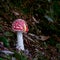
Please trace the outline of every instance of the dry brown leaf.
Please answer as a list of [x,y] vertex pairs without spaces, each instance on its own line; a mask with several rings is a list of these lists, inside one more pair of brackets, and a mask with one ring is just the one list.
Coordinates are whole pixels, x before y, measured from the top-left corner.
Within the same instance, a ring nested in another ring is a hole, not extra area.
[[[50,36],[42,36],[44,35],[38,36],[37,35],[30,33],[27,34],[32,38],[33,37],[35,37],[36,40],[39,40],[44,41],[50,38]],[[33,38],[33,40],[34,40],[34,39]]]
[[40,36],[40,40],[44,41],[50,38],[50,36]]

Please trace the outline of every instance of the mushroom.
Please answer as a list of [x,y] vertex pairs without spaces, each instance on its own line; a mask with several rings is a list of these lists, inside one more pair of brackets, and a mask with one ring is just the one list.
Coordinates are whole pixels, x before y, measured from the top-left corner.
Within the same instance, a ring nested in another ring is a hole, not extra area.
[[23,32],[28,32],[28,27],[26,22],[22,19],[17,19],[13,22],[12,26],[12,30],[17,32],[17,43],[16,48],[19,50],[23,50],[24,51],[25,50],[23,40]]

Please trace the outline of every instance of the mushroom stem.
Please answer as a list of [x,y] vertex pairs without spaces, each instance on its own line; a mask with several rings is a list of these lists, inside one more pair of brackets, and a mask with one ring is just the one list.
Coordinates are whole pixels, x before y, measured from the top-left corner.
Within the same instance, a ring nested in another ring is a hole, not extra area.
[[22,32],[18,31],[17,34],[17,46],[16,46],[18,50],[23,50],[24,52],[24,45],[23,40],[23,36]]

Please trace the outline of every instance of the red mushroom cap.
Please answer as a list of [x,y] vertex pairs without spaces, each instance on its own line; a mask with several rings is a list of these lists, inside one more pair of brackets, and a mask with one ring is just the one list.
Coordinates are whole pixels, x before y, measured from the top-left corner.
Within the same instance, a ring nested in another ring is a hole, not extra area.
[[12,27],[13,31],[17,31],[28,32],[28,27],[26,22],[22,19],[17,19],[13,22]]

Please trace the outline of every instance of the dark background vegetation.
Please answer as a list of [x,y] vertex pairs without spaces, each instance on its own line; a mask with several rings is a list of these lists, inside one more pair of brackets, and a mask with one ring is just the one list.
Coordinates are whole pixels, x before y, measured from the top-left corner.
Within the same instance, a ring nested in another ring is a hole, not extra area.
[[[16,32],[13,32],[11,26],[12,28],[12,22],[16,19],[18,18],[23,19],[26,21],[29,27],[29,32],[26,34],[24,34],[24,41],[25,47],[29,52],[30,56],[31,55],[29,59],[32,60],[30,59],[35,60],[60,60],[60,53],[59,55],[60,51],[60,1],[58,0],[0,0],[0,42],[3,42],[4,43],[4,47],[5,47],[11,50],[15,50],[16,42]],[[1,47],[0,49],[1,51]]]

